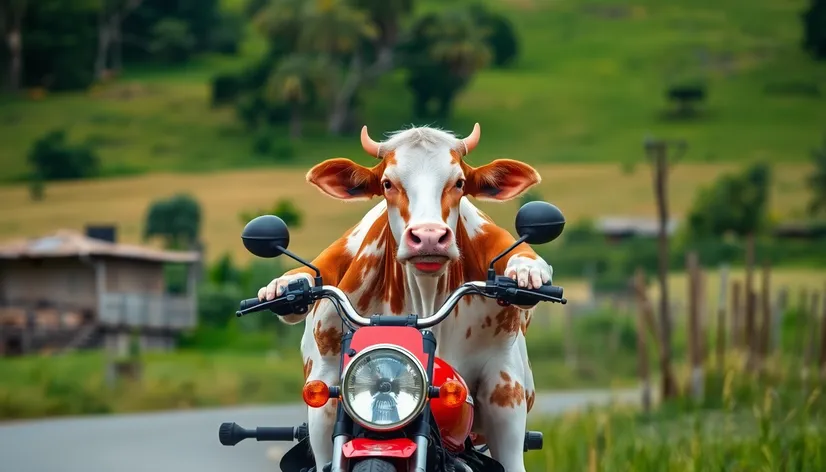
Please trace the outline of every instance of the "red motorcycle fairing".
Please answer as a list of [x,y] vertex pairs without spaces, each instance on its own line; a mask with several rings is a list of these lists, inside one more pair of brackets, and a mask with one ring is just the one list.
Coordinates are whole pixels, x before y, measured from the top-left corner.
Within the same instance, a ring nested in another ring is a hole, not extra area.
[[[452,452],[457,453],[464,451],[466,440],[469,436],[474,421],[474,411],[472,402],[466,402],[459,407],[452,408],[444,406],[439,398],[430,400],[431,410],[442,437],[442,441],[446,449]],[[380,327],[368,326],[356,330],[349,347],[357,353],[364,349],[377,344],[389,344],[404,348],[416,356],[423,366],[427,366],[427,357],[424,351],[422,340],[422,335],[417,329],[410,327]],[[435,387],[439,387],[448,380],[459,380],[468,392],[468,385],[461,376],[445,361],[437,357],[434,361],[434,370],[431,384]],[[344,366],[348,365],[352,358],[348,353],[344,353]]]
[[[350,343],[350,349],[358,353],[364,349],[377,344],[388,344],[397,346],[405,349],[417,357],[423,366],[427,367],[427,357],[424,351],[422,339],[422,334],[416,329],[412,327],[397,327],[367,326],[356,330]],[[343,366],[346,367],[352,359],[349,352],[345,352],[344,357]]]
[[381,440],[362,438],[356,438],[344,444],[342,449],[344,457],[348,458],[375,457],[398,458],[410,458],[416,450],[417,446],[413,441],[407,438],[401,438]]

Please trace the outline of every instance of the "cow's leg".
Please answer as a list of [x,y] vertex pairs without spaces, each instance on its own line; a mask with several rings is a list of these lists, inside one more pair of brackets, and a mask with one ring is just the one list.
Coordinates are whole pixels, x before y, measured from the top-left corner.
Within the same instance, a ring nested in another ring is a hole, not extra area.
[[514,342],[500,355],[494,355],[482,371],[476,400],[481,418],[483,431],[492,458],[501,463],[507,472],[525,472],[523,453],[527,416],[527,403],[525,395],[525,370],[518,344]]
[[[324,407],[318,408],[308,407],[308,424],[310,444],[313,452],[317,471],[321,471],[324,466],[332,461],[332,436],[337,406],[337,401],[331,400]],[[318,356],[319,361],[314,361],[312,370],[308,377],[308,381],[315,380],[321,380],[329,386],[339,385],[338,375],[339,361],[338,357]]]

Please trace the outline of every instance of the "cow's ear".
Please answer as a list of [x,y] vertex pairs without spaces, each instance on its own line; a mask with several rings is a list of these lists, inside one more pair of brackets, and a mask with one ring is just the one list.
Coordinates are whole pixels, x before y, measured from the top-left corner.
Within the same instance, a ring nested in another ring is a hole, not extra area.
[[324,193],[340,200],[354,201],[367,200],[379,194],[379,180],[371,169],[357,164],[348,159],[336,158],[322,162],[311,169],[306,176],[307,181],[315,186]]
[[481,200],[496,201],[506,201],[517,197],[533,186],[539,183],[541,179],[537,171],[529,165],[511,159],[500,159],[474,169],[466,164],[463,165],[466,179],[466,186],[465,193]]

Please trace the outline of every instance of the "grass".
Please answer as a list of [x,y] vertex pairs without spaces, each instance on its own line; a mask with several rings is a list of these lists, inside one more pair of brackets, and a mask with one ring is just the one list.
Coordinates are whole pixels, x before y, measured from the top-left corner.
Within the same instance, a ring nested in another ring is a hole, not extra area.
[[[142,356],[144,376],[138,381],[123,380],[113,389],[105,384],[106,359],[102,353],[81,353],[62,356],[36,356],[0,359],[0,420],[52,416],[193,408],[224,405],[299,402],[302,383],[302,364],[298,350],[301,327],[292,328],[289,334],[278,340],[269,332],[242,332],[234,325],[225,331],[205,328],[187,338],[180,351],[171,353],[147,353]],[[625,345],[618,345],[616,349],[591,349],[596,344],[606,345],[610,332],[606,330],[590,333],[579,353],[577,366],[571,367],[564,363],[563,333],[555,325],[546,329],[532,328],[528,342],[536,386],[538,390],[614,387],[626,387],[635,384],[635,354]],[[592,330],[587,325],[577,326],[578,336]]]
[[[140,243],[146,213],[151,202],[178,192],[188,192],[195,196],[202,206],[203,216],[201,233],[211,261],[229,251],[238,262],[250,260],[239,239],[243,223],[238,216],[241,212],[270,207],[279,198],[291,198],[304,213],[303,226],[293,231],[290,245],[294,252],[312,258],[358,221],[375,202],[357,203],[338,202],[322,194],[304,181],[305,169],[240,170],[206,174],[160,174],[52,184],[47,186],[44,201],[30,201],[27,187],[20,184],[0,188],[0,240],[49,234],[60,228],[82,229],[88,223],[110,223],[118,225],[119,241]],[[618,164],[541,164],[536,167],[544,178],[538,189],[543,198],[559,206],[570,222],[605,215],[655,215],[650,169],[643,165],[629,173]],[[673,214],[678,217],[687,210],[697,189],[709,183],[721,173],[735,170],[736,164],[704,163],[684,163],[673,169],[670,203]],[[774,215],[788,217],[802,214],[808,197],[802,182],[810,167],[803,164],[776,164],[771,210]],[[479,203],[501,226],[510,229],[519,202],[513,201],[501,204]]]
[[619,405],[573,412],[533,425],[545,433],[545,450],[527,454],[528,470],[649,471],[666,470],[676,472],[706,470],[747,471],[818,471],[826,469],[826,422],[823,392],[826,382],[802,387],[790,362],[775,362],[769,374],[755,378],[730,365],[724,377],[713,371],[707,378],[706,398],[701,403],[692,403],[683,398],[660,406],[655,412],[646,415],[633,407]]
[[[748,0],[662,2],[639,0],[631,4],[614,0],[591,1],[485,0],[512,18],[521,39],[521,56],[513,68],[481,72],[459,98],[454,118],[439,124],[465,135],[476,120],[483,125],[482,143],[471,159],[479,163],[504,155],[534,163],[635,162],[642,161],[642,140],[647,134],[688,140],[691,148],[685,159],[699,162],[766,160],[772,162],[803,161],[820,141],[826,119],[826,65],[815,63],[800,50],[800,14],[808,1]],[[217,72],[236,69],[260,56],[265,47],[261,39],[251,34],[238,57],[224,58],[204,57],[178,69],[132,68],[122,81],[82,93],[56,94],[39,101],[3,98],[0,107],[0,180],[15,180],[27,173],[25,155],[34,139],[55,127],[69,127],[72,138],[98,143],[106,175],[168,171],[188,173],[247,167],[302,166],[335,156],[362,156],[356,137],[327,138],[321,124],[309,125],[306,138],[296,144],[293,162],[277,162],[256,156],[251,150],[252,138],[238,123],[231,109],[210,109],[208,80]],[[414,121],[402,72],[386,76],[366,92],[359,120],[369,125],[376,136]],[[699,119],[678,122],[665,118],[664,90],[669,83],[697,77],[709,83],[709,98]],[[431,0],[417,3],[420,11],[441,8],[442,3]],[[811,91],[775,93],[766,90],[784,88]],[[286,140],[286,130],[277,129],[278,135]]]

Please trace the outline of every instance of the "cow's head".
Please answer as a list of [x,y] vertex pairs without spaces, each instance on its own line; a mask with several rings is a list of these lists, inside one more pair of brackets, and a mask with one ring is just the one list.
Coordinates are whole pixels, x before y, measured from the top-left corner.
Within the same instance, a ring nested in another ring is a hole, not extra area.
[[450,133],[428,127],[414,128],[395,133],[386,141],[378,144],[369,137],[366,126],[362,129],[361,140],[364,151],[382,161],[370,169],[343,158],[330,159],[314,167],[307,175],[307,180],[325,193],[337,199],[349,201],[367,200],[375,196],[383,196],[387,202],[390,228],[398,247],[397,260],[403,264],[411,263],[419,275],[441,275],[449,261],[460,257],[455,235],[459,217],[459,206],[462,196],[472,196],[480,200],[503,201],[513,199],[541,180],[538,174],[531,166],[517,161],[502,159],[474,168],[463,161],[463,157],[475,148],[480,138],[480,129],[477,123],[469,137],[460,140]]

